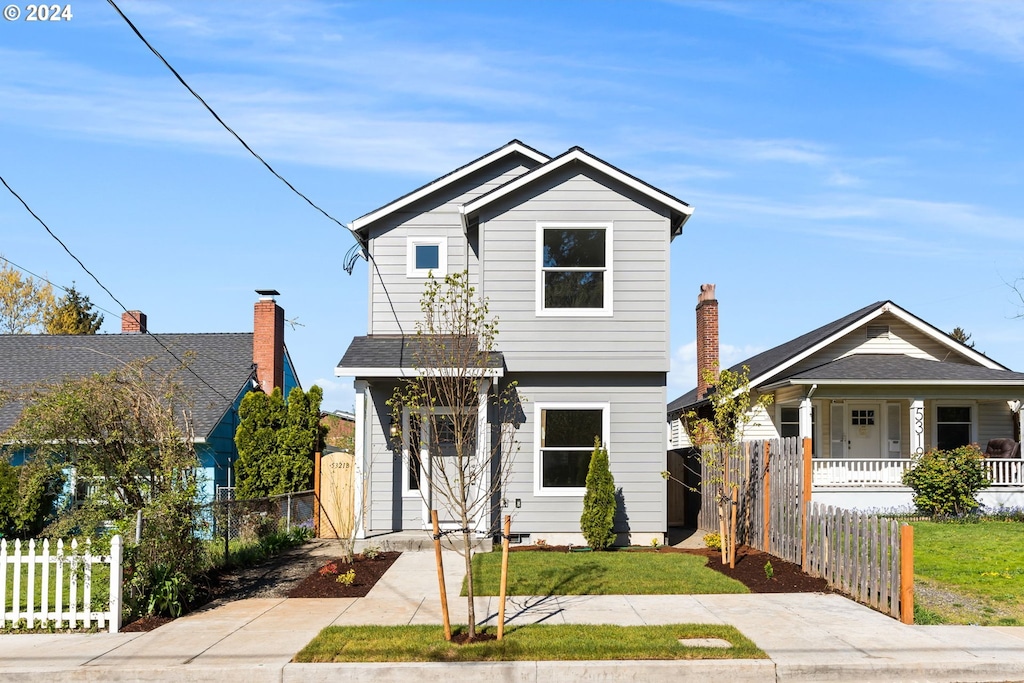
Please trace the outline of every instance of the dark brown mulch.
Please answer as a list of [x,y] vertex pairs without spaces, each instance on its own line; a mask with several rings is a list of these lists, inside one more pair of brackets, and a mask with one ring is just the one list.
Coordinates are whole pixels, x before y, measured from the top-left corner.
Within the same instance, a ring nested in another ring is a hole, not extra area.
[[[346,564],[339,558],[324,564],[287,593],[289,598],[337,598],[364,597],[399,556],[400,552],[382,552],[373,559],[357,554],[352,565]],[[355,578],[351,586],[338,582],[337,578],[350,570],[354,568]]]
[[145,616],[128,623],[121,627],[120,632],[146,632],[151,631],[173,620],[171,617],[159,616]]
[[[703,556],[708,558],[706,566],[742,583],[753,593],[793,593],[818,592],[825,593],[834,592],[824,579],[812,577],[803,572],[799,566],[746,546],[737,546],[735,568],[730,568],[727,563],[723,566],[720,551],[705,548],[695,549],[663,546],[658,548],[612,548],[612,552],[638,552],[683,553]],[[573,549],[567,546],[519,546],[510,548],[510,551],[543,552],[580,552],[579,548]],[[765,566],[771,562],[771,577]]]

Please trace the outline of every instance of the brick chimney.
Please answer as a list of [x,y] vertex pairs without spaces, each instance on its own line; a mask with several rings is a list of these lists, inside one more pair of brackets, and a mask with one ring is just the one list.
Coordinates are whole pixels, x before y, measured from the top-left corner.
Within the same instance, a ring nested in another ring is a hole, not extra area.
[[147,318],[145,314],[137,310],[133,310],[122,313],[121,322],[121,333],[147,333]]
[[707,393],[709,385],[705,378],[705,373],[709,370],[714,373],[714,378],[718,378],[719,344],[718,304],[715,296],[715,284],[702,284],[700,290],[696,311],[696,323],[697,331],[696,345],[697,367],[697,399],[703,399]]
[[281,294],[275,290],[255,290],[260,296],[254,307],[253,363],[257,366],[257,378],[261,389],[269,395],[275,387],[283,387],[284,343],[284,312],[273,297]]

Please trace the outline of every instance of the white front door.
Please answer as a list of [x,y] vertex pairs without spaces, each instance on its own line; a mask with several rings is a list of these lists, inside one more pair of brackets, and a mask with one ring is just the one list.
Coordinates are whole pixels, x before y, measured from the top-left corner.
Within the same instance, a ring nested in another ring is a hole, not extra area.
[[877,458],[882,457],[881,421],[882,422],[881,404],[876,402],[848,402],[847,407],[846,425],[847,449],[847,457],[854,458]]

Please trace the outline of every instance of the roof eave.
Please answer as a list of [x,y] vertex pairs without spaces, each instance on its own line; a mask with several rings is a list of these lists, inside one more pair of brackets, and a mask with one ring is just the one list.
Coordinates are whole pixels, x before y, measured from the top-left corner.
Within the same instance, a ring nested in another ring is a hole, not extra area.
[[662,204],[681,217],[677,226],[673,227],[673,232],[681,232],[682,226],[693,211],[693,207],[586,152],[582,148],[576,147],[563,154],[546,162],[522,175],[464,204],[460,209],[463,216],[464,225],[483,208],[572,163],[581,163],[600,172]]
[[[430,369],[407,367],[398,368],[370,367],[354,367],[336,366],[334,375],[340,377],[383,378],[413,378],[425,376],[434,377],[447,376],[444,369]],[[504,368],[475,368],[471,369],[457,369],[457,373],[465,373],[454,376],[498,378],[504,376]]]
[[361,244],[365,247],[365,233],[368,227],[382,218],[438,191],[505,157],[518,153],[542,164],[548,161],[550,157],[514,139],[504,146],[487,154],[444,176],[428,183],[414,191],[350,222],[347,227],[355,234],[359,235]]

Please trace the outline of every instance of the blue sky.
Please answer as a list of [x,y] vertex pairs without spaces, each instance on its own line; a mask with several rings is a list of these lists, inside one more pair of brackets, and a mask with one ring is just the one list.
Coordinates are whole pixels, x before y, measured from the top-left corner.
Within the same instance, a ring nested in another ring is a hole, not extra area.
[[[799,2],[133,2],[119,5],[150,41],[231,126],[304,193],[345,223],[517,137],[551,156],[576,145],[692,204],[696,212],[672,248],[673,371],[669,379],[669,400],[694,386],[694,307],[701,282],[718,284],[723,364],[733,363],[878,300],[891,299],[941,329],[966,328],[980,350],[1016,370],[1024,370],[1022,302],[1010,287],[1024,272],[1024,135],[1024,4],[1002,2],[803,3]],[[288,319],[287,342],[303,383],[325,386],[325,409],[351,409],[352,381],[332,374],[350,338],[366,331],[366,263],[348,277],[340,266],[352,238],[289,191],[243,150],[173,78],[106,2],[73,1],[71,22],[0,21],[0,173],[126,306],[146,312],[152,332],[249,331],[257,288],[277,288]],[[0,255],[63,286],[75,285],[108,312],[103,332],[118,332],[120,309],[4,190],[0,197]]]

